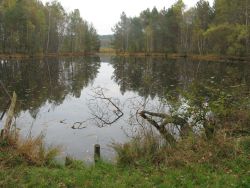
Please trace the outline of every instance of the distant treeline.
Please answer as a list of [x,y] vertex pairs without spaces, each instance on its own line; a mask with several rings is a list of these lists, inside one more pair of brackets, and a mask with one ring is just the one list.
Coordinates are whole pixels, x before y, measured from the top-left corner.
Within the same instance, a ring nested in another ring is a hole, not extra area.
[[101,35],[99,36],[101,44],[101,46],[100,44],[101,48],[110,48],[113,46],[111,44],[113,39],[113,35]]
[[114,35],[113,45],[116,50],[122,52],[155,52],[178,53],[211,54],[246,56],[250,53],[249,45],[250,33],[250,0],[215,0],[213,6],[210,6],[209,2],[204,0],[200,0],[195,7],[185,10],[185,6],[182,0],[178,0],[173,6],[167,9],[158,10],[154,8],[151,10],[148,9],[142,12],[139,17],[130,18],[123,12],[119,21],[113,29]]
[[86,21],[81,18],[79,10],[77,9],[67,14],[60,3],[56,1],[44,4],[38,0],[0,0],[0,53],[23,53],[27,54],[42,53],[75,52],[81,52],[98,51],[100,46],[100,42],[96,31],[94,27]]

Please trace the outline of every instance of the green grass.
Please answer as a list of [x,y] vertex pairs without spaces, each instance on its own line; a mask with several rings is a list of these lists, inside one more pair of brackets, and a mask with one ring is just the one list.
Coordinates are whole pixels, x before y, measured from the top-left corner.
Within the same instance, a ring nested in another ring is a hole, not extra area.
[[[164,166],[147,165],[138,167],[132,166],[122,166],[100,162],[95,165],[87,167],[81,162],[75,161],[69,166],[61,166],[53,164],[46,166],[32,166],[25,163],[21,163],[21,159],[16,163],[12,163],[0,166],[0,187],[96,187],[94,188],[103,187],[150,187],[148,188],[155,187],[250,187],[250,167],[249,156],[242,154],[233,160],[222,160],[219,166],[215,166],[210,164],[194,164],[176,168]],[[5,154],[1,152],[0,156]]]
[[43,163],[34,163],[27,159],[26,155],[7,144],[2,142],[0,146],[0,187],[26,187],[74,187],[88,187],[99,188],[112,187],[116,188],[129,187],[141,187],[146,188],[159,187],[209,187],[213,188],[220,187],[250,187],[250,137],[244,137],[237,144],[240,149],[238,153],[232,157],[227,158],[226,155],[218,157],[216,162],[206,161],[201,163],[191,162],[184,165],[177,166],[162,162],[158,164],[150,162],[147,157],[139,163],[129,164],[124,163],[110,164],[100,161],[96,165],[88,166],[79,161],[68,160],[68,166],[63,166],[58,164],[54,161],[49,160],[49,162]]

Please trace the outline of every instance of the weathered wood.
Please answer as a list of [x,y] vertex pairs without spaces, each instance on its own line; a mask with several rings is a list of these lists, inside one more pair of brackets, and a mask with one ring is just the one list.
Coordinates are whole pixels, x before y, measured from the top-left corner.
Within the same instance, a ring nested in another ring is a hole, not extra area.
[[94,149],[94,158],[95,162],[98,162],[100,159],[100,145],[99,144],[95,144]]
[[5,108],[4,109],[4,110],[0,118],[0,120],[2,120],[5,114],[8,109],[9,105],[10,107],[11,101],[12,100],[9,100]]
[[0,79],[0,86],[1,86],[3,90],[9,98],[10,100],[12,98],[9,93],[2,81]]
[[17,96],[15,92],[13,92],[13,96],[11,100],[11,104],[8,110],[6,120],[4,126],[5,134],[8,135],[11,129],[12,124],[12,120],[14,116],[14,112],[16,104]]
[[[166,114],[156,113],[145,111],[143,111],[138,114],[144,119],[147,120],[150,124],[154,126],[165,139],[170,145],[172,145],[176,142],[175,138],[165,127],[166,124],[171,123],[172,123],[172,118]],[[147,115],[159,117],[163,118],[164,120],[162,124],[158,124],[152,117],[147,116]]]
[[3,140],[4,138],[4,129],[2,129],[0,133],[0,140]]

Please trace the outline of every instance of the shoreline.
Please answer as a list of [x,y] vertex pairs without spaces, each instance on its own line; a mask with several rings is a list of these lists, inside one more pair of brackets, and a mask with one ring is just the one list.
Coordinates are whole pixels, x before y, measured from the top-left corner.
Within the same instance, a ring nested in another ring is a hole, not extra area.
[[51,53],[45,54],[41,53],[33,54],[24,54],[18,53],[10,54],[8,53],[4,54],[0,54],[0,59],[5,59],[9,60],[12,59],[16,60],[23,59],[29,59],[38,58],[42,59],[42,58],[59,57],[71,57],[86,56],[90,56],[99,54],[96,52],[73,52],[75,53],[68,52],[64,52],[62,53]]
[[[203,61],[209,61],[226,62],[245,62],[250,63],[250,57],[231,56],[213,55],[202,55],[192,54],[168,53],[170,54],[164,53],[140,53],[142,52],[136,53],[130,53],[127,52],[123,53],[109,53],[117,56],[128,57],[160,57],[168,59],[176,59],[183,58],[192,60]],[[110,54],[108,53],[99,53],[102,54]]]
[[76,52],[72,53],[70,52],[58,53],[38,54],[32,54],[34,55],[16,53],[12,54],[0,54],[0,59],[6,59],[8,60],[13,59],[17,60],[22,59],[27,59],[38,58],[43,59],[41,58],[60,57],[75,57],[84,56],[103,55],[107,55],[125,57],[159,57],[169,59],[178,59],[182,58],[199,61],[207,61],[228,62],[243,62],[250,63],[250,57],[229,56],[215,55],[202,55],[192,54],[188,54],[168,53],[170,54],[164,53],[154,53],[134,52],[131,53],[127,52],[123,52],[107,51],[109,52],[103,51],[99,51],[101,52]]

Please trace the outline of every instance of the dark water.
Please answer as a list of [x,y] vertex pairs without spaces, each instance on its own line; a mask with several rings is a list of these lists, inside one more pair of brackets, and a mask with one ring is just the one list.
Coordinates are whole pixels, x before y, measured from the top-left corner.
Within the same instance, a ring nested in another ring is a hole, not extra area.
[[[70,155],[78,159],[82,159],[88,161],[92,161],[93,157],[93,145],[99,143],[102,148],[102,155],[107,159],[112,159],[115,155],[109,146],[113,141],[122,143],[128,140],[127,134],[131,132],[132,128],[127,121],[128,116],[125,115],[115,123],[101,128],[94,124],[89,122],[85,124],[83,129],[71,129],[75,122],[83,122],[91,117],[91,113],[89,109],[89,103],[93,96],[93,88],[101,87],[106,89],[104,95],[119,99],[121,104],[128,99],[134,98],[142,100],[146,100],[156,103],[162,98],[169,94],[178,93],[179,90],[187,88],[191,83],[197,81],[204,84],[214,82],[220,87],[234,87],[238,85],[245,85],[250,91],[250,63],[239,63],[195,62],[184,60],[169,60],[158,58],[132,58],[110,57],[88,57],[86,58],[70,58],[39,60],[0,60],[0,78],[7,87],[9,92],[16,91],[18,98],[18,103],[16,111],[16,123],[22,135],[26,136],[30,133],[35,136],[42,132],[46,135],[45,140],[47,145],[59,145],[63,146],[64,155]],[[0,91],[0,112],[2,112],[6,102],[6,96]],[[129,109],[126,105],[124,108]]]

